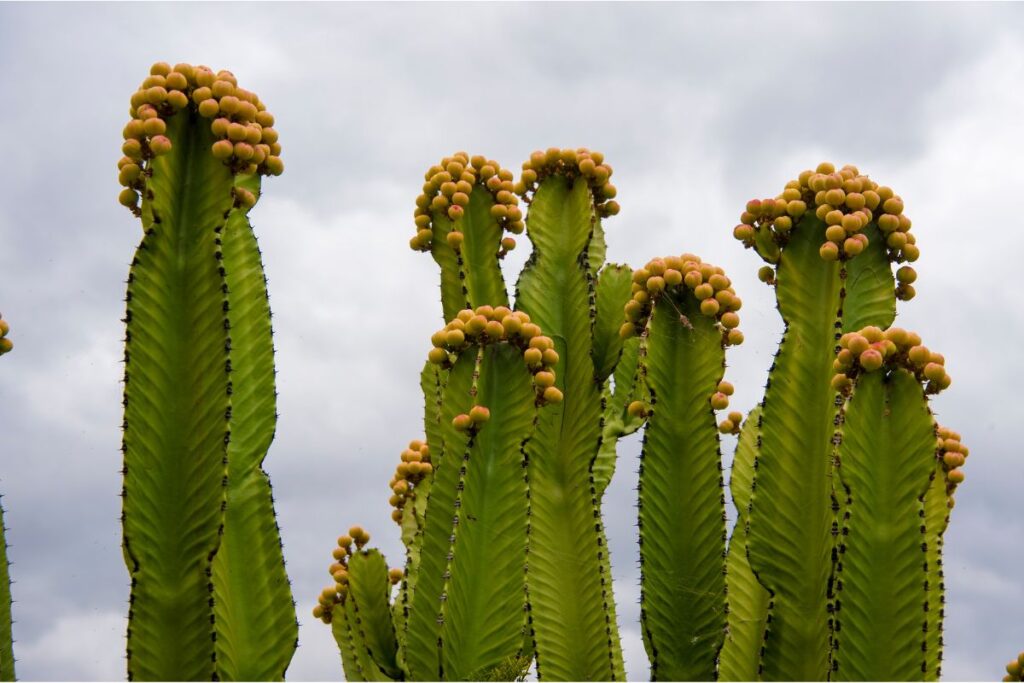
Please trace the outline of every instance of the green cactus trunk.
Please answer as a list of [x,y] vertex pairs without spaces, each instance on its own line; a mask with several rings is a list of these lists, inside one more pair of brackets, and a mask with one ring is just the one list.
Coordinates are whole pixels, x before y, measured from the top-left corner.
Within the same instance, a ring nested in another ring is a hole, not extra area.
[[12,600],[10,583],[9,562],[7,553],[8,547],[6,541],[6,527],[4,523],[4,510],[0,504],[0,681],[16,681],[13,645],[11,610]]
[[759,583],[751,570],[747,556],[747,540],[746,515],[750,500],[761,411],[757,406],[748,416],[740,434],[731,470],[730,489],[737,512],[737,518],[729,541],[727,561],[727,591],[729,608],[726,638],[720,656],[718,676],[721,681],[758,681],[760,653],[770,602],[770,593]]
[[[293,652],[298,631],[268,484],[261,466],[274,432],[276,418],[270,315],[259,252],[245,213],[259,191],[259,178],[211,155],[215,142],[223,142],[185,95],[196,92],[200,69],[179,65],[191,74],[178,73],[183,89],[173,90],[186,104],[173,106],[170,95],[150,109],[163,116],[167,149],[160,149],[158,136],[148,139],[152,152],[141,160],[143,180],[123,192],[141,191],[144,235],[129,273],[126,314],[123,524],[125,558],[132,580],[128,632],[128,676],[139,680],[282,679]],[[133,111],[143,112],[133,96]]]
[[655,304],[642,337],[640,356],[641,383],[652,410],[645,429],[639,480],[639,521],[642,582],[641,601],[641,625],[651,666],[651,680],[713,680],[725,630],[725,509],[718,433],[714,412],[708,402],[723,377],[725,358],[722,335],[713,318],[701,314],[698,300],[690,294],[682,296],[665,293]]
[[772,593],[770,616],[764,637],[760,667],[764,679],[823,680],[829,675],[829,580],[833,570],[833,525],[836,520],[832,505],[832,435],[837,409],[831,387],[833,348],[841,332],[868,325],[887,327],[895,315],[894,282],[885,245],[871,225],[863,229],[871,241],[861,254],[845,263],[824,260],[820,254],[825,225],[810,211],[798,221],[779,257],[776,288],[779,310],[787,327],[769,376],[760,423],[760,443],[755,466],[754,488],[749,509],[747,545],[750,565],[760,583]]
[[526,312],[555,340],[555,347],[561,359],[558,386],[566,396],[565,403],[541,415],[536,436],[527,447],[531,488],[531,517],[527,579],[539,678],[543,680],[623,680],[624,669],[615,616],[609,555],[600,512],[597,489],[592,470],[601,439],[601,389],[593,358],[594,282],[588,253],[597,219],[592,191],[583,177],[572,181],[554,174],[543,181],[531,200],[527,224],[534,251],[518,282],[516,308]]
[[923,502],[935,463],[935,425],[920,383],[911,373],[898,369],[888,376],[876,371],[859,377],[843,418],[838,472],[845,501],[846,520],[838,550],[841,569],[837,574],[836,624],[833,680],[917,680],[926,676],[926,637],[920,626],[925,621],[927,557]]

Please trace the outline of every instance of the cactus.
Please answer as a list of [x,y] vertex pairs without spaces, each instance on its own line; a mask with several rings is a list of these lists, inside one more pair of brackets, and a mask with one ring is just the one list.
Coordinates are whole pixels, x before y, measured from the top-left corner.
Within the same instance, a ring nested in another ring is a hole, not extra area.
[[929,647],[929,579],[936,556],[930,550],[925,498],[932,484],[936,462],[936,426],[925,399],[949,385],[943,358],[922,346],[920,336],[895,327],[884,332],[873,326],[841,337],[835,385],[842,385],[847,398],[838,419],[836,458],[843,515],[837,551],[832,668],[832,680],[904,680],[937,676],[938,670]]
[[849,166],[837,172],[831,164],[821,164],[816,171],[805,171],[776,198],[749,202],[733,235],[771,264],[761,269],[761,279],[774,285],[786,330],[769,376],[760,417],[751,497],[747,514],[747,552],[751,569],[771,596],[766,628],[759,657],[760,675],[767,679],[825,680],[830,670],[830,579],[833,567],[832,435],[838,408],[830,384],[834,343],[839,333],[874,325],[887,328],[894,318],[896,297],[906,300],[914,296],[909,267],[897,286],[889,266],[890,260],[916,260],[918,253],[900,198]]
[[[640,397],[629,406],[630,412],[647,418],[640,468],[639,493],[639,521],[641,572],[641,626],[654,680],[714,680],[725,627],[725,508],[720,447],[714,412],[726,408],[734,387],[723,379],[726,345],[742,343],[737,312],[742,304],[722,270],[690,254],[652,260],[634,273],[634,296],[624,309],[629,320],[622,327],[624,337],[640,333],[639,373]],[[732,416],[722,422],[721,431],[735,431],[741,416]]]
[[[0,681],[15,681],[15,663],[13,649],[11,608],[12,602],[9,563],[7,554],[6,529],[4,522],[4,510],[0,504]],[[13,344],[7,336],[10,330],[9,325],[0,314],[0,357],[13,350]]]
[[[533,660],[540,680],[616,680],[624,677],[600,502],[615,469],[617,439],[644,427],[638,495],[641,572],[641,629],[654,680],[853,679],[937,679],[941,671],[943,604],[942,540],[967,451],[956,432],[935,425],[926,400],[951,383],[942,356],[926,349],[917,335],[892,326],[897,301],[915,297],[913,268],[890,265],[919,255],[900,199],[852,167],[806,170],[776,198],[751,201],[733,234],[769,262],[758,275],[775,289],[786,328],[761,404],[746,417],[733,410],[716,424],[715,412],[727,410],[734,386],[723,379],[726,348],[743,342],[738,312],[742,304],[724,271],[691,254],[653,259],[640,269],[604,263],[606,248],[601,219],[619,212],[610,168],[597,151],[551,149],[530,155],[518,183],[494,161],[459,153],[430,168],[416,208],[413,249],[431,252],[441,269],[444,328],[434,334],[422,380],[425,439],[409,442],[389,484],[394,517],[406,548],[405,569],[392,571],[356,528],[340,539],[330,571],[335,583],[325,589],[313,614],[331,624],[349,680],[521,679]],[[513,313],[498,264],[524,225],[512,191],[524,197],[533,252],[518,280]],[[729,484],[738,513],[728,545],[719,434],[740,435]],[[387,581],[400,584],[389,603]]]
[[189,65],[157,63],[131,100],[131,121],[124,127],[124,156],[119,163],[120,202],[141,218],[144,233],[128,277],[125,343],[123,541],[132,584],[128,628],[128,676],[141,679],[281,679],[294,651],[297,628],[267,476],[260,466],[273,437],[276,419],[273,354],[269,307],[260,254],[247,215],[259,196],[261,175],[278,175],[283,169],[273,118],[256,95],[240,87],[232,74]]

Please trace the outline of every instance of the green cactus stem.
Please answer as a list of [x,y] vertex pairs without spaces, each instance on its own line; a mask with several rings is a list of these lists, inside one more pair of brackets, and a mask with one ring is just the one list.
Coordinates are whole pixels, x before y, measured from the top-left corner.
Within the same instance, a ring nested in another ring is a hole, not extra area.
[[[639,394],[628,410],[632,414],[646,417],[638,493],[641,578],[641,626],[654,680],[713,680],[726,626],[725,508],[721,459],[715,411],[725,409],[734,387],[723,379],[726,345],[742,342],[737,312],[741,304],[723,270],[688,254],[651,260],[633,274],[633,298],[625,307],[626,322],[622,326],[622,336],[640,335]],[[729,420],[728,432],[737,427]]]
[[721,681],[757,681],[761,646],[769,608],[770,594],[757,580],[749,566],[746,542],[746,511],[749,505],[761,410],[757,406],[748,416],[741,429],[731,471],[730,489],[737,512],[737,517],[728,546],[727,571],[728,620],[725,640],[720,656],[718,676]]
[[391,587],[401,579],[402,570],[388,570],[383,556],[376,550],[364,550],[371,537],[359,526],[352,526],[347,534],[339,537],[337,546],[332,553],[335,561],[328,570],[334,582],[323,590],[313,611],[313,616],[332,626],[332,631],[342,656],[342,664],[346,679],[350,681],[383,681],[402,680],[402,673],[397,664],[397,639],[391,616],[390,601]]
[[733,235],[775,267],[763,267],[760,278],[775,285],[779,309],[785,324],[784,336],[770,373],[761,416],[753,488],[748,515],[748,554],[752,571],[773,596],[760,664],[763,679],[820,680],[827,678],[830,666],[829,581],[833,568],[832,434],[837,410],[830,382],[833,347],[839,333],[869,325],[887,327],[895,315],[895,298],[908,299],[914,295],[912,269],[902,269],[898,286],[889,266],[890,260],[916,260],[918,253],[900,198],[848,166],[838,171],[830,164],[821,164],[816,171],[803,171],[777,198],[749,202]]
[[295,646],[296,624],[266,477],[260,467],[274,430],[273,352],[264,278],[257,248],[246,215],[259,193],[258,175],[279,174],[283,169],[273,118],[254,94],[240,87],[232,74],[188,65],[157,63],[132,99],[120,166],[121,203],[142,219],[144,234],[129,273],[126,314],[123,524],[125,558],[132,578],[128,633],[128,676],[134,679],[282,678]]
[[461,679],[498,665],[507,658],[522,655],[525,599],[524,553],[529,515],[529,501],[523,449],[532,435],[539,405],[561,402],[561,393],[555,386],[553,343],[524,312],[513,313],[506,307],[483,306],[464,310],[432,339],[434,346],[429,358],[440,366],[452,368],[441,398],[441,454],[430,489],[418,579],[409,618],[407,659],[412,676],[422,678],[433,661],[419,652],[413,657],[413,641],[432,640],[438,644],[435,677]]
[[936,459],[936,427],[926,399],[951,384],[941,356],[922,346],[920,336],[895,327],[883,332],[876,327],[842,335],[835,365],[837,373],[832,384],[847,397],[836,434],[838,471],[844,514],[839,535],[833,645],[832,680],[910,680],[934,677],[934,671],[929,671],[928,639],[929,610],[927,520],[924,498],[932,483]]
[[508,295],[498,261],[517,245],[513,237],[504,235],[505,231],[518,235],[524,228],[521,210],[513,190],[512,173],[495,162],[477,154],[471,158],[464,152],[457,152],[426,171],[423,192],[417,197],[414,219],[417,231],[410,241],[410,248],[419,251],[429,251],[441,269],[442,306],[445,322],[450,321],[463,308],[483,305],[508,306]]
[[925,680],[939,680],[941,676],[941,667],[943,652],[942,630],[944,621],[945,595],[943,561],[943,539],[955,502],[954,493],[964,478],[962,467],[970,451],[962,442],[960,434],[948,428],[938,426],[935,459],[931,483],[924,497],[924,504],[928,570],[927,577],[927,602],[926,671],[922,673]]
[[[6,527],[4,523],[4,510],[0,504],[0,681],[12,681],[16,679],[13,646],[11,609],[12,602],[11,586],[6,538]],[[8,337],[10,327],[0,314],[0,357],[13,349],[13,344]]]
[[565,403],[541,415],[534,439],[528,445],[531,513],[527,581],[538,676],[543,680],[622,680],[624,672],[614,606],[609,556],[592,468],[601,440],[601,385],[594,358],[595,268],[589,253],[601,217],[618,213],[614,187],[608,182],[612,171],[598,151],[551,149],[533,154],[522,170],[521,188],[529,204],[527,228],[534,250],[518,282],[516,306],[530,315],[553,340],[561,363],[557,386],[566,394]]

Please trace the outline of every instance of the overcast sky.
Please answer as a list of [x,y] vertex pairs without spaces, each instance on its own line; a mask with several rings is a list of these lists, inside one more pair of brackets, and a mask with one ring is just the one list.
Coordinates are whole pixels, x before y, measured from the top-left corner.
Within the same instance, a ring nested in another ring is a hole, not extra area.
[[[290,679],[339,679],[342,667],[328,629],[310,617],[336,536],[354,522],[364,524],[395,566],[402,562],[397,530],[389,518],[387,483],[404,443],[422,433],[418,373],[441,318],[434,261],[407,248],[415,197],[428,167],[455,150],[487,155],[514,169],[537,147],[586,146],[603,151],[614,168],[622,213],[607,223],[610,260],[637,265],[654,256],[692,251],[727,269],[745,303],[741,316],[747,342],[728,354],[737,410],[755,405],[782,328],[769,290],[755,280],[760,261],[730,237],[746,199],[776,194],[795,174],[824,160],[853,164],[903,196],[920,248],[918,298],[900,306],[898,321],[945,355],[954,384],[932,404],[941,422],[961,432],[972,453],[946,542],[946,679],[996,679],[1004,662],[1024,647],[1024,465],[1020,449],[1024,270],[1012,231],[1020,229],[1024,127],[1024,6],[970,4],[665,4],[309,5],[0,4],[0,307],[17,348],[0,362],[0,480],[11,547],[18,674],[25,679],[121,679],[128,581],[120,547],[120,407],[124,280],[141,227],[117,202],[116,168],[129,97],[155,61],[203,63],[235,72],[241,86],[257,91],[277,118],[287,171],[264,183],[264,196],[252,214],[264,254],[275,318],[280,420],[268,461],[302,628]],[[631,679],[647,678],[647,662],[639,634],[634,502],[638,440],[621,446],[619,469],[605,502],[622,632]],[[529,250],[524,238],[506,273],[513,280]]]

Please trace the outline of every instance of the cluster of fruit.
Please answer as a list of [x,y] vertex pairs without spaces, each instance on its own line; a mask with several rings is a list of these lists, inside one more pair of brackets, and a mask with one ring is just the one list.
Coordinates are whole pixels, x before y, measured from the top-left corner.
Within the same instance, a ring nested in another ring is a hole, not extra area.
[[1015,660],[1013,660],[1006,665],[1007,675],[1002,679],[1004,682],[1019,681],[1024,681],[1024,651],[1022,651]]
[[877,327],[869,326],[857,332],[845,333],[839,340],[840,349],[833,364],[835,374],[832,381],[832,388],[843,394],[849,393],[857,376],[863,372],[873,372],[884,368],[901,367],[913,373],[918,380],[925,383],[925,393],[934,394],[950,386],[952,380],[944,368],[944,357],[922,345],[920,336],[913,332],[893,327],[883,331]]
[[553,175],[561,175],[571,180],[581,176],[586,179],[593,193],[597,214],[603,217],[615,215],[621,210],[619,204],[613,200],[617,193],[616,187],[609,182],[613,171],[611,166],[604,163],[604,154],[581,147],[575,150],[569,149],[550,148],[545,151],[536,151],[532,153],[529,160],[523,163],[521,177],[514,187],[515,192],[523,196],[527,202],[542,181],[547,177]]
[[[432,335],[431,340],[433,347],[427,356],[430,362],[449,368],[452,364],[452,355],[458,355],[472,345],[506,342],[516,346],[522,350],[525,363],[532,374],[539,404],[560,403],[563,398],[562,392],[555,385],[554,366],[558,363],[559,357],[551,338],[543,335],[540,327],[532,322],[529,315],[520,311],[513,312],[506,306],[494,307],[486,305],[471,309],[464,309],[446,326]],[[467,414],[460,414],[454,418],[453,425],[459,430],[468,430],[485,422],[490,418],[489,410],[483,406],[476,406]]]
[[955,505],[954,493],[958,485],[964,481],[965,475],[961,468],[969,454],[969,448],[962,444],[960,434],[948,428],[940,426],[937,429],[937,457],[941,462],[946,474],[947,488],[947,493],[950,509]]
[[[118,201],[139,216],[139,196],[144,192],[151,160],[170,152],[174,144],[166,135],[168,118],[185,109],[193,110],[201,116],[212,120],[210,126],[217,141],[212,145],[211,153],[230,167],[234,173],[280,175],[284,167],[280,158],[281,148],[272,115],[254,92],[238,87],[236,78],[228,71],[213,72],[209,67],[182,63],[172,67],[162,61],[151,66],[150,74],[131,98],[130,119],[123,131],[123,156],[118,163],[120,183],[123,187]],[[248,190],[236,190],[235,195],[240,204],[251,207],[256,198]]]
[[[496,161],[477,155],[470,158],[466,152],[458,152],[452,156],[444,158],[439,165],[432,166],[426,173],[422,193],[417,196],[414,220],[417,231],[410,241],[410,248],[419,251],[429,251],[432,247],[434,214],[442,212],[455,224],[445,238],[453,249],[459,250],[464,240],[464,235],[458,222],[463,216],[473,191],[479,186],[491,193],[494,203],[490,211],[492,216],[505,231],[520,235],[524,229],[523,217],[514,188],[512,172],[502,168]],[[501,242],[501,257],[516,247],[514,237],[504,237]]]
[[[692,254],[653,259],[633,273],[632,298],[625,306],[624,310],[626,322],[621,326],[620,335],[625,339],[642,333],[656,301],[666,294],[680,296],[690,293],[698,300],[701,313],[718,321],[723,333],[723,344],[737,345],[743,342],[743,333],[738,329],[739,317],[736,312],[741,308],[742,302],[735,292],[729,279],[721,268],[701,261],[700,257]],[[689,325],[688,319],[680,312],[680,322]]]
[[13,348],[13,344],[10,339],[7,338],[10,328],[8,323],[0,316],[0,355],[10,352]]
[[416,489],[419,483],[430,476],[433,470],[430,460],[430,448],[425,442],[418,440],[413,440],[401,454],[401,461],[396,468],[395,473],[389,483],[389,488],[393,491],[388,503],[396,509],[392,512],[392,519],[401,526],[403,519],[403,512],[405,505],[416,497]]
[[[790,231],[809,210],[826,226],[824,243],[818,252],[825,261],[847,260],[861,253],[868,244],[868,236],[861,231],[872,221],[877,224],[885,239],[890,260],[897,262],[918,260],[919,252],[914,235],[910,234],[911,222],[903,213],[903,201],[888,187],[879,185],[866,176],[859,174],[856,167],[848,165],[838,171],[828,162],[820,164],[815,170],[805,170],[795,179],[788,182],[782,194],[774,198],[750,200],[732,234],[748,248],[755,248],[769,263],[777,263],[779,254],[778,247],[787,243]],[[901,269],[904,273],[896,292],[900,299],[908,300],[914,296],[912,283],[916,276],[911,269]],[[759,276],[765,283],[774,281],[773,269],[769,266],[760,269]]]
[[[349,580],[348,569],[348,560],[353,554],[353,543],[357,553],[370,541],[370,535],[360,526],[352,526],[347,534],[337,538],[337,546],[332,553],[335,562],[330,565],[329,573],[334,581],[333,585],[327,586],[321,593],[318,599],[318,603],[313,610],[313,616],[327,624],[331,623],[335,605],[343,603],[348,593]],[[391,568],[388,575],[390,583],[394,585],[401,581],[404,576],[404,570],[397,568]]]

